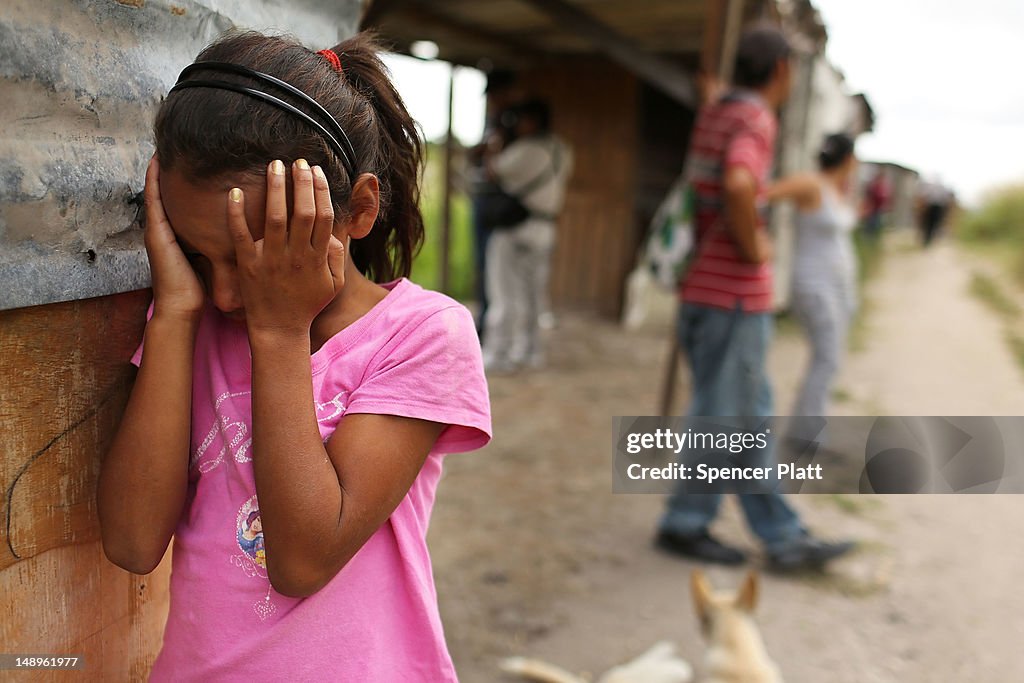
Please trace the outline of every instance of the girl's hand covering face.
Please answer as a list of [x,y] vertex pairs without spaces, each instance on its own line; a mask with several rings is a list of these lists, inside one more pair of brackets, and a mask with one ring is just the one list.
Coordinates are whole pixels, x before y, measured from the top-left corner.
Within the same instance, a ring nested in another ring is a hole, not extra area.
[[287,211],[285,169],[283,162],[275,161],[268,166],[265,230],[263,239],[253,240],[245,219],[244,194],[240,188],[232,188],[227,197],[228,226],[235,246],[240,287],[249,330],[308,334],[313,320],[340,292],[344,284],[344,246],[333,236],[334,214],[327,179],[319,167],[310,168],[301,158],[292,166],[293,194],[293,210],[290,219]]
[[159,187],[159,163],[155,156],[150,161],[146,175],[144,195],[145,199],[145,221],[144,242],[150,264],[154,301],[154,315],[172,315],[196,317],[202,309],[204,301],[204,289],[178,243],[164,210]]

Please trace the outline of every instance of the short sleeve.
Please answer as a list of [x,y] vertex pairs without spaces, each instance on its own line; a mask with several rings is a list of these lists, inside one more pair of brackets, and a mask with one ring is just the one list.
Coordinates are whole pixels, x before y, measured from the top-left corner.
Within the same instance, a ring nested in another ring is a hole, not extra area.
[[[145,341],[145,331],[142,340],[130,360],[131,363],[137,367],[141,367],[142,360]],[[151,301],[147,313],[147,322],[152,319],[154,311],[154,305]]]
[[747,169],[759,182],[763,182],[769,169],[773,156],[772,141],[774,137],[770,122],[759,117],[735,133],[726,150],[724,160],[726,169],[739,166]]
[[429,315],[404,335],[390,343],[374,358],[364,381],[350,393],[346,414],[361,413],[397,415],[447,424],[433,450],[446,453],[471,451],[484,446],[491,438],[490,404],[478,339],[470,312],[460,305],[451,305]]

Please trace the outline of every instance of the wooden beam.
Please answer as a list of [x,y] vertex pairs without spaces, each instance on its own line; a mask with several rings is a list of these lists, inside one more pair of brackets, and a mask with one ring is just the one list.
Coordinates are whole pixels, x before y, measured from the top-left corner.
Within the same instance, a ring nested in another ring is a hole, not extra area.
[[720,80],[727,82],[731,79],[740,30],[744,13],[745,0],[706,0],[706,18],[701,59],[701,70],[708,75],[715,75]]
[[680,103],[692,109],[697,107],[698,100],[691,76],[682,68],[672,62],[645,51],[633,41],[566,0],[522,0],[578,34],[598,49]]
[[700,64],[701,71],[706,74],[717,74],[722,41],[725,9],[724,0],[705,0],[705,17]]
[[440,292],[450,295],[450,255],[451,233],[451,201],[453,190],[453,153],[454,149],[453,128],[455,73],[456,65],[449,65],[448,83],[447,128],[444,146],[444,161],[443,165],[444,191],[442,204],[440,278]]
[[[714,74],[721,81],[727,83],[731,78],[742,20],[744,12],[745,0],[707,0],[707,17],[701,57],[701,70],[708,75]],[[660,415],[669,416],[673,414],[679,374],[681,349],[677,331],[677,325],[673,325],[670,331],[669,353],[666,362],[658,410]]]
[[385,15],[393,12],[399,4],[396,0],[366,0],[363,9],[360,21],[360,31],[377,26]]
[[[508,34],[497,32],[487,27],[465,21],[439,9],[436,2],[429,0],[374,0],[366,17],[379,5],[384,6],[373,15],[373,24],[363,22],[363,27],[378,26],[385,38],[395,39],[387,32],[386,21],[393,18],[407,23],[415,28],[403,28],[402,32],[405,36],[415,32],[422,39],[429,40],[438,36],[432,34],[431,28],[439,31],[448,32],[476,44],[498,52],[516,55],[537,53],[540,49],[535,45]],[[444,60],[451,61],[450,55],[445,55],[445,47],[442,40],[435,40],[440,46]],[[397,46],[400,50],[408,49],[408,45]],[[457,61],[463,55],[455,55]],[[493,58],[495,54],[483,55]]]
[[718,67],[718,76],[721,81],[728,83],[732,78],[744,11],[745,0],[726,0],[724,29]]

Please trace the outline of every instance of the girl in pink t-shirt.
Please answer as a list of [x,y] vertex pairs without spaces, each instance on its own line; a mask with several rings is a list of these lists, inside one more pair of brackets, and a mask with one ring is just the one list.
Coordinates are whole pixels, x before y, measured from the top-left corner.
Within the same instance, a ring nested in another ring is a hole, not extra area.
[[424,232],[417,201],[422,143],[369,38],[360,35],[318,54],[286,39],[234,31],[208,47],[181,74],[156,116],[156,153],[147,171],[145,243],[151,265],[154,299],[144,343],[132,361],[141,367],[123,418],[101,469],[98,500],[104,550],[111,561],[132,572],[147,574],[159,564],[174,536],[168,622],[150,680],[453,681],[457,679],[445,646],[425,537],[444,454],[480,448],[490,437],[489,402],[473,320],[463,306],[442,295],[426,291],[405,279]]

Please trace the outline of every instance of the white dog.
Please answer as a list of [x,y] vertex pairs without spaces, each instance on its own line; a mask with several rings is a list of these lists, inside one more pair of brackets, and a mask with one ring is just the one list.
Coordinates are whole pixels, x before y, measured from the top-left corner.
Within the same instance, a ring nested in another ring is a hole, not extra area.
[[[666,641],[658,643],[634,660],[611,669],[598,678],[596,683],[688,683],[692,681],[693,673],[689,664],[675,654],[675,645]],[[584,679],[556,666],[537,660],[518,657],[505,659],[501,664],[501,669],[506,672],[544,683],[587,683]]]

